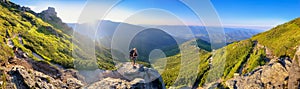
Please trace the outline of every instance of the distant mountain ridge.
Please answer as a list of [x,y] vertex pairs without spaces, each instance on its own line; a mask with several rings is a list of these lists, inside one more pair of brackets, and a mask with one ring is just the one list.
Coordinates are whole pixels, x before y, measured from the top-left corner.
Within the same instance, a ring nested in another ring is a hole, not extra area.
[[[167,32],[169,34],[173,36],[174,37],[182,39],[184,42],[187,41],[191,40],[195,38],[204,40],[208,42],[210,42],[209,37],[209,35],[205,29],[205,26],[189,26],[171,25],[149,25],[145,26],[141,25],[134,25],[125,23],[109,21],[110,20],[102,20],[101,23],[102,25],[100,26],[98,35],[103,37],[103,39],[105,39],[109,40],[115,31],[118,25],[122,24],[122,25],[126,24],[129,27],[142,27],[146,28],[150,27],[157,28],[168,29]],[[227,43],[230,43],[236,41],[247,39],[259,33],[263,32],[263,30],[256,29],[238,28],[232,28],[224,27],[225,36],[226,36]],[[181,29],[185,29],[185,27],[190,28],[192,32],[193,33],[191,34],[187,32],[184,32],[187,30],[183,30]],[[69,26],[73,28],[76,28],[74,27],[79,24],[76,23],[68,23]],[[192,35],[193,34],[195,37],[192,36]],[[105,41],[104,43],[106,43]],[[172,30],[169,30],[170,29]],[[187,35],[184,35],[185,34]]]
[[[200,48],[205,50],[210,51],[212,50],[209,43],[210,42],[209,35],[203,26],[187,26],[189,27],[181,26],[177,26],[162,25],[158,26],[151,26],[156,29],[160,30],[164,33],[167,33],[164,35],[157,35],[156,32],[149,31],[142,35],[138,35],[134,38],[140,42],[145,43],[141,46],[136,45],[139,49],[143,48],[148,49],[157,48],[157,47],[165,51],[166,55],[170,56],[179,53],[179,51],[178,46],[185,42],[195,39],[197,39]],[[107,20],[103,20],[98,22],[102,24],[100,24],[96,35],[96,37],[94,33],[89,33],[88,31],[80,30],[82,31],[76,30],[75,29],[76,32],[81,33],[86,36],[90,37],[93,39],[98,40],[100,44],[107,48],[110,48],[113,35],[119,25],[121,25],[125,28],[127,28],[123,30],[149,29],[148,27],[138,26],[140,25],[135,25],[119,22],[115,22]],[[254,35],[259,33],[263,31],[255,29],[232,28],[224,28],[225,34],[226,39],[228,44],[235,41],[243,40],[249,38]],[[69,26],[73,28],[77,25],[86,25],[84,24],[70,23]],[[143,49],[141,54],[146,54],[143,56],[147,56],[149,50],[148,51],[144,50]],[[161,40],[163,39],[168,41],[160,41],[160,43],[165,45],[160,45],[156,44],[156,41]],[[165,39],[162,37],[166,35],[169,35],[169,39]],[[191,29],[191,33],[187,32],[186,33],[186,29]],[[176,39],[176,42],[170,42],[167,40],[173,40]],[[147,59],[147,57],[143,57],[141,55],[142,59]],[[79,28],[77,29],[81,29],[83,28]],[[135,46],[131,46],[129,47],[133,47]],[[194,35],[195,37],[192,36]],[[135,44],[137,43],[132,43]]]

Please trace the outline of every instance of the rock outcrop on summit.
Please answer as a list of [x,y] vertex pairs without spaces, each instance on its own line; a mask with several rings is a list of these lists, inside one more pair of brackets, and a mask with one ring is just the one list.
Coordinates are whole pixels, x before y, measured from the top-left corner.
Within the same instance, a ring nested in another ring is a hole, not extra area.
[[159,73],[155,70],[151,68],[144,67],[143,65],[139,64],[138,63],[134,68],[130,62],[126,62],[124,63],[120,63],[118,66],[117,64],[118,70],[101,72],[100,76],[101,75],[102,75],[99,81],[90,84],[85,88],[92,89],[165,89],[164,85],[163,85],[161,77]]
[[37,16],[44,20],[45,21],[51,24],[55,27],[62,30],[64,33],[71,35],[73,33],[73,29],[70,27],[65,23],[57,16],[57,11],[56,13],[55,8],[51,7],[48,7],[48,9],[41,12],[42,13],[37,13]]

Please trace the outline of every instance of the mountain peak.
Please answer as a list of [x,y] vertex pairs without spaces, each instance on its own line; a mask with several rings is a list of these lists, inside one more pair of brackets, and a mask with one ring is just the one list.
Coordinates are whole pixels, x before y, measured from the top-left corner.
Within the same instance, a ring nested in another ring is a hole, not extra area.
[[38,16],[47,21],[53,21],[51,20],[62,22],[60,18],[57,17],[57,11],[56,13],[55,8],[51,7],[48,7],[48,9],[43,11],[42,12],[38,14]]
[[41,14],[47,15],[50,16],[57,16],[57,12],[56,12],[54,7],[48,7],[48,9],[41,12]]
[[54,7],[48,7],[48,9],[43,11],[42,12],[37,14],[38,18],[39,16],[40,18],[54,26],[54,27],[59,29],[63,31],[64,33],[71,34],[72,32],[72,28],[71,28],[61,20],[62,19],[57,16],[57,12],[56,12]]

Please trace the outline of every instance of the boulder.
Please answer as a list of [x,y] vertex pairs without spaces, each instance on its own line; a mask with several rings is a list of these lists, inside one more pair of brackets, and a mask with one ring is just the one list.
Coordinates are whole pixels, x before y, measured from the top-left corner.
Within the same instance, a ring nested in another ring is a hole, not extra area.
[[289,77],[288,70],[291,66],[291,61],[288,59],[290,58],[283,58],[279,60],[273,60],[268,64],[264,66],[258,68],[248,74],[241,76],[237,76],[236,78],[226,81],[226,84],[229,88],[234,89],[248,89],[252,88],[257,89],[265,88],[270,89],[270,88],[274,89],[274,88],[278,89],[282,89],[287,88],[287,84],[288,78]]
[[117,65],[118,70],[112,71],[103,71],[99,74],[101,74],[101,79],[98,81],[86,86],[87,89],[163,89],[164,87],[164,85],[162,85],[162,80],[159,73],[155,70],[154,69],[145,67],[142,65],[137,64],[134,68],[130,62],[126,62]]
[[30,88],[39,89],[60,89],[64,88],[75,89],[81,88],[83,86],[82,82],[78,80],[75,78],[68,78],[66,82],[63,82],[59,79],[55,79],[52,77],[41,72],[36,71],[31,69],[26,69],[25,67],[17,65],[16,65],[12,67],[13,68],[9,71],[9,75],[13,78],[9,79],[13,82],[8,84],[13,84],[15,85],[17,89],[32,89]]
[[82,82],[74,78],[68,78],[67,80],[67,84],[66,82],[67,86],[70,86],[67,88],[72,89],[78,89],[82,87],[83,86]]
[[106,78],[102,80],[94,83],[86,87],[88,89],[159,89],[158,87],[150,86],[148,85],[150,84],[145,83],[144,79],[138,78],[135,79],[131,81],[121,80],[123,79],[108,78]]
[[145,80],[145,82],[150,82],[155,80],[159,78],[160,77],[160,73],[159,75],[158,71],[154,70],[155,69],[145,67],[142,65],[136,65],[134,68],[130,62],[125,62],[127,63],[119,64],[118,67],[119,67],[117,71],[127,80],[131,81],[135,79],[136,78],[140,78]]
[[276,59],[271,60],[268,64],[257,68],[253,71],[249,73],[242,76],[239,76],[230,80],[226,81],[226,84],[229,88],[234,89],[247,89],[251,88],[258,89],[264,88],[268,89],[272,88],[270,89],[299,89],[300,85],[300,59],[300,47],[299,47],[293,59],[291,59],[288,57],[282,57],[276,60]]
[[35,86],[34,80],[30,75],[25,69],[23,66],[14,66],[11,70],[10,72],[12,76],[13,81],[16,83],[17,88],[21,88],[22,89],[27,88],[31,88]]
[[295,54],[292,65],[291,66],[289,73],[288,88],[291,89],[297,89],[297,88],[299,89],[300,87],[300,75],[299,77],[300,73],[300,47],[298,47],[298,49]]

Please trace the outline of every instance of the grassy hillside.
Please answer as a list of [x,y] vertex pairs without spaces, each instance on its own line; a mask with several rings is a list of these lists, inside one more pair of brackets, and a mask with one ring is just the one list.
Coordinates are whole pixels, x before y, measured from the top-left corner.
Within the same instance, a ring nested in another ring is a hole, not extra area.
[[[184,86],[188,86],[189,85],[185,85],[175,84],[176,79],[179,80],[178,83],[185,84],[187,84],[189,79],[194,78],[196,77],[189,74],[189,72],[193,72],[197,71],[191,68],[184,68],[185,71],[189,71],[187,73],[187,74],[183,74],[186,76],[182,77],[178,77],[180,72],[180,68],[182,68],[180,61],[181,61],[180,59],[181,55],[177,55],[170,57],[166,58],[167,60],[167,65],[164,72],[162,73],[162,77],[165,84],[168,87],[175,85],[175,87],[179,88]],[[202,51],[204,52],[200,54],[199,55],[201,59],[200,64],[201,64],[198,69],[198,75],[199,76],[206,77],[207,75],[205,74],[209,66],[208,65],[208,57],[210,57],[210,54],[206,52]],[[203,84],[205,80],[201,80],[200,84]],[[201,78],[199,79],[203,79],[205,78]]]
[[[242,73],[248,73],[253,70],[256,66],[264,65],[265,61],[263,56],[265,56],[265,53],[263,49],[258,49],[254,51],[253,50],[255,46],[253,41],[251,40],[242,40],[244,41],[235,42],[227,46],[214,51],[214,55],[213,56],[211,52],[203,51],[201,48],[199,51],[199,57],[191,57],[185,60],[191,60],[195,59],[200,60],[200,64],[198,64],[198,70],[197,83],[201,86],[207,82],[212,82],[218,80],[218,78],[222,78],[224,81],[233,77],[235,73],[239,73],[239,69],[242,67],[246,67]],[[170,86],[174,84],[175,81],[178,76],[179,70],[181,67],[181,55],[179,54],[177,55],[166,58],[168,60],[167,63],[167,67],[163,73],[162,76],[166,86]],[[210,70],[209,65],[209,60],[208,60],[212,55],[212,66],[213,66]],[[210,71],[211,71],[213,75],[208,75]],[[189,53],[189,55],[193,55],[195,53]],[[184,43],[187,44],[193,44],[191,43]],[[186,78],[192,78],[187,76]],[[197,50],[195,49],[189,49],[192,50]],[[181,86],[185,86],[187,85],[183,85]],[[188,45],[191,46],[193,45]],[[189,70],[192,71],[194,70]]]
[[[183,43],[180,47],[180,48],[184,49],[179,51],[184,52],[186,52],[183,54],[187,54],[183,58],[182,54],[179,54],[165,58],[161,59],[162,60],[166,60],[166,66],[164,70],[161,74],[164,82],[167,87],[174,87],[178,88],[186,86],[192,86],[193,84],[193,83],[190,85],[180,85],[183,84],[190,84],[190,80],[193,78],[195,78],[195,76],[191,75],[196,71],[200,72],[196,75],[205,77],[206,76],[205,73],[207,70],[209,66],[208,65],[208,59],[211,55],[208,51],[201,49],[199,49],[197,43],[201,41],[197,41],[193,40],[185,43]],[[184,70],[186,74],[179,75],[180,71],[180,69],[182,69]],[[163,65],[164,62],[157,61],[158,65]],[[199,67],[196,66],[195,68],[189,67],[195,65],[200,65]],[[181,62],[187,62],[186,65],[182,65],[183,63]],[[199,53],[200,54],[195,54],[196,52],[194,51],[198,51]],[[176,80],[178,80],[176,85]],[[193,70],[196,69],[197,69],[198,68],[198,70]],[[195,64],[198,63],[200,63],[199,64]],[[202,80],[201,83],[203,83]]]
[[24,45],[20,45],[22,44],[18,42],[20,41],[15,41],[14,43],[17,47],[22,48],[30,53],[30,51],[36,52],[37,54],[42,56],[42,57],[48,61],[52,61],[63,65],[67,67],[71,67],[72,66],[71,49],[70,47],[72,46],[70,40],[69,42],[70,36],[64,34],[59,30],[55,28],[51,25],[43,21],[39,18],[32,14],[27,12],[20,11],[17,9],[9,7],[0,6],[1,10],[0,15],[0,25],[1,33],[6,33],[6,31],[10,34],[6,37],[14,39],[18,38],[19,33],[23,40]]
[[[188,43],[190,45],[197,46],[197,47],[206,51],[211,52],[212,51],[210,43],[205,41],[201,39],[196,39],[196,41],[190,42],[191,41],[184,43],[187,44]],[[172,56],[173,56],[179,53],[180,51],[179,47],[176,45],[172,46],[169,46],[165,48],[161,49],[164,50],[165,53],[167,57]],[[184,44],[180,44],[178,45],[182,45]]]
[[1,41],[0,46],[0,51],[1,49],[0,54],[0,61],[4,61],[10,57],[12,57],[13,53],[14,52],[10,49],[12,48],[9,48],[6,44],[2,43],[5,41],[2,39],[1,40],[2,36],[0,36],[0,43]]
[[[41,56],[46,61],[52,62],[63,66],[67,68],[73,68],[74,56],[73,58],[72,51],[77,49],[79,54],[85,55],[85,53],[80,49],[78,45],[72,43],[71,35],[68,34],[64,31],[68,31],[71,29],[64,29],[66,24],[62,24],[62,26],[57,26],[60,24],[52,24],[56,22],[49,23],[40,18],[36,16],[37,14],[31,11],[27,11],[21,10],[19,6],[13,3],[9,3],[9,4],[1,2],[0,9],[0,33],[1,49],[0,54],[1,52],[1,60],[6,60],[9,56],[13,56],[12,49],[6,45],[8,39],[11,39],[15,46],[21,49],[27,53],[29,57],[34,59],[39,60],[38,58],[32,55],[33,52]],[[102,69],[114,69],[111,57],[106,55],[109,55],[108,49],[103,48],[99,45],[97,45],[96,49],[100,49],[102,50],[97,50],[96,54],[98,61],[98,67]],[[80,61],[81,65],[89,65],[89,62],[85,61]],[[85,59],[87,58],[81,57],[75,57],[81,59]],[[19,41],[19,36],[22,40],[22,42]],[[77,42],[73,40],[75,43]]]
[[[250,39],[238,42],[236,42],[225,47],[226,49],[226,63],[224,72],[223,77],[225,80],[233,77],[233,74],[241,72],[241,74],[249,73],[250,72],[255,68],[259,66],[265,65],[268,60],[266,53],[266,48],[270,49],[273,55],[277,57],[288,56],[292,58],[294,55],[296,47],[299,46],[300,35],[296,35],[300,33],[300,18],[298,18],[291,21],[278,26],[266,32],[258,34]],[[237,70],[240,68],[244,68],[243,69],[242,71]],[[222,58],[214,58],[214,60],[216,59],[217,60]],[[257,46],[259,45],[263,47],[261,47]],[[240,65],[243,64],[245,65]]]
[[[250,56],[248,56],[252,50],[253,48],[253,44],[251,40],[245,40],[243,41],[237,42],[229,45],[225,47],[226,51],[226,57],[225,55],[226,59],[225,64],[224,75],[223,75],[225,79],[232,78],[234,74],[235,73],[239,70],[238,69],[242,64],[242,63],[246,61],[246,59]],[[224,58],[214,58],[214,60],[222,59]]]
[[[270,49],[274,56],[279,57],[286,56],[293,57],[296,49],[296,47],[300,45],[300,30],[300,18],[298,18],[284,24],[278,26],[266,32],[257,35],[250,39],[235,42],[224,47],[216,50],[210,53],[209,52],[203,53],[212,55],[212,63],[213,67],[207,71],[208,65],[207,57],[201,56],[197,58],[201,61],[199,65],[199,69],[200,71],[198,77],[197,75],[197,80],[200,81],[199,86],[203,86],[204,83],[217,81],[219,76],[223,82],[233,77],[235,73],[238,74],[245,74],[253,71],[256,67],[264,65],[268,62],[269,59],[266,54],[266,49]],[[180,67],[180,54],[173,56],[168,58],[173,60],[169,63],[172,69],[166,70],[163,75],[163,78],[167,86],[173,83],[172,79],[174,79],[179,75],[175,73]],[[210,71],[214,73],[212,75],[208,75]],[[189,59],[194,59],[193,57]],[[184,86],[186,85],[181,85]]]
[[278,26],[268,31],[257,35],[252,38],[253,40],[257,40],[260,44],[264,45],[270,49],[274,54],[274,55],[278,57],[282,56],[286,56],[293,57],[295,52],[296,46],[299,46],[300,42],[300,35],[297,34],[300,34],[300,18],[298,18],[291,21]]

